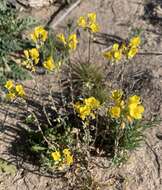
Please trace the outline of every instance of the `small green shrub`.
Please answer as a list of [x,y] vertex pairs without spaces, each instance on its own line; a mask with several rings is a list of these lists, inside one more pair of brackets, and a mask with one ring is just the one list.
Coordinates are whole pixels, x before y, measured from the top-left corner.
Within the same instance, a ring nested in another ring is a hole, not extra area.
[[30,74],[25,71],[17,62],[19,62],[15,60],[20,59],[21,53],[22,50],[26,47],[27,47],[31,46],[30,42],[26,39],[23,39],[22,35],[25,30],[30,28],[36,24],[36,22],[32,19],[30,17],[26,18],[19,18],[18,14],[15,9],[7,5],[6,1],[1,0],[0,5],[0,84],[2,85],[6,80],[10,78],[15,80],[20,79],[25,79],[30,77]]

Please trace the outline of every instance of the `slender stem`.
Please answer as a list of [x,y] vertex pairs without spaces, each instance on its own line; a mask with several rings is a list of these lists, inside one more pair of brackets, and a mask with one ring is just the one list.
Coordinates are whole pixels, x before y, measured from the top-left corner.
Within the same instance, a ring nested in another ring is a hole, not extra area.
[[[70,87],[71,95],[72,105],[74,105],[74,96],[73,85],[72,72],[72,64],[69,56],[69,66],[70,72],[69,73]],[[73,109],[73,113],[75,114],[75,109]]]
[[66,101],[64,95],[63,89],[61,81],[60,71],[59,70],[57,80],[58,82],[61,95],[62,106],[63,106],[65,112],[66,108],[66,105],[65,107]]
[[91,55],[91,33],[92,32],[88,31],[89,35],[88,46],[88,63],[90,63]]
[[53,145],[54,143],[56,147],[57,145],[58,147],[58,144],[54,142],[53,143],[53,144],[51,144],[46,137],[45,137],[39,122],[37,117],[33,111],[32,114],[34,117],[37,123],[38,128],[42,135],[45,141],[48,145],[49,146],[53,147]]
[[[43,105],[41,105],[43,109],[43,111],[50,126],[52,126],[52,123],[51,123],[47,113],[46,110],[44,103],[44,102],[41,98],[41,104]],[[34,76],[34,80],[37,88],[40,96],[42,97],[41,94],[41,92],[37,81],[35,77]]]

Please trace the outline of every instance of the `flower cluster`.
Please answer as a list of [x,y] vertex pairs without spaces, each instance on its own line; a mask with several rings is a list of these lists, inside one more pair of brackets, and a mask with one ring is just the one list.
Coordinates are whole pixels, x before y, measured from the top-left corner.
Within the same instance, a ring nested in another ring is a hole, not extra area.
[[126,58],[127,59],[132,59],[138,52],[139,46],[141,42],[141,40],[139,36],[138,36],[131,38],[131,39],[127,46],[126,43],[124,43],[121,45],[120,45],[117,43],[114,44],[110,50],[104,52],[104,57],[110,61],[115,62],[120,61],[124,55]]
[[25,96],[25,92],[23,86],[20,84],[15,85],[12,80],[8,80],[5,85],[4,87],[7,89],[6,99],[9,100],[13,100],[17,98],[15,97],[23,97]]
[[78,26],[84,29],[84,30],[88,29],[90,32],[94,33],[99,32],[99,26],[96,20],[97,20],[96,13],[89,13],[85,16],[83,16],[79,17],[78,21],[77,22]]
[[139,96],[135,95],[130,97],[129,97],[128,101],[128,105],[129,115],[131,120],[134,119],[142,119],[142,115],[144,111],[144,107],[141,105],[141,101]]
[[122,90],[113,90],[111,94],[111,98],[113,101],[114,105],[112,106],[108,109],[108,114],[112,117],[110,118],[118,119],[125,122],[133,122],[133,120],[138,120],[142,119],[142,115],[144,111],[144,107],[142,106],[140,97],[136,95],[130,96],[127,101],[122,100],[123,93]]
[[59,168],[64,168],[64,166],[71,166],[73,163],[73,156],[71,152],[68,148],[64,149],[63,151],[57,150],[51,153],[51,156],[55,163],[55,165],[57,165],[61,167]]
[[33,49],[25,50],[24,51],[25,59],[22,64],[28,69],[34,72],[35,70],[35,65],[37,65],[39,61],[39,52],[37,48],[31,48]]
[[93,119],[95,119],[95,110],[99,108],[100,107],[100,103],[97,99],[93,97],[88,97],[90,98],[85,98],[81,104],[81,102],[77,102],[74,106],[75,111],[77,112],[79,117],[84,121],[85,120],[89,117]]
[[[22,63],[25,67],[33,72],[35,72],[35,67],[38,63],[40,61],[40,57],[42,57],[42,53],[40,49],[44,44],[44,43],[47,39],[48,35],[48,32],[41,26],[39,26],[35,28],[33,34],[32,32],[31,37],[36,46],[36,48],[33,48],[28,50],[24,50],[24,53],[25,59]],[[56,64],[55,64],[53,59],[52,56],[48,56],[43,62],[43,67],[49,71],[53,71],[56,67]]]
[[63,43],[64,46],[71,50],[75,50],[77,47],[78,39],[77,41],[77,36],[74,32],[74,34],[70,34],[67,39],[66,39],[64,34],[61,33],[57,35],[57,39],[62,43]]
[[36,45],[37,48],[43,47],[42,46],[47,39],[48,35],[48,32],[41,26],[37,26],[39,27],[36,27],[31,35],[31,38]]

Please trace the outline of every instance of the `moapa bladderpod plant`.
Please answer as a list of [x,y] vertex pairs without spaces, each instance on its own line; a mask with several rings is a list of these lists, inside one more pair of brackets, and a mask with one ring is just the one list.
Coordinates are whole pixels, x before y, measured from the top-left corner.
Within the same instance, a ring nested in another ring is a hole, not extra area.
[[[71,56],[78,49],[80,40],[77,36],[75,31],[68,33],[60,33],[55,35],[46,30],[43,26],[37,26],[32,32],[30,36],[31,42],[33,46],[26,47],[23,52],[21,64],[33,73],[35,73],[38,62],[46,71],[46,73],[54,73],[59,87],[58,97],[56,98],[52,90],[46,90],[49,97],[48,103],[41,102],[40,119],[36,110],[31,111],[27,110],[28,115],[25,119],[27,125],[31,127],[27,130],[25,146],[38,158],[37,163],[48,171],[60,171],[64,172],[69,171],[78,172],[83,164],[88,168],[88,163],[91,159],[91,155],[104,156],[108,158],[113,163],[118,164],[127,159],[128,153],[138,147],[143,139],[143,131],[147,126],[151,125],[151,122],[146,122],[143,116],[145,109],[140,95],[131,93],[127,98],[123,88],[105,90],[104,77],[102,71],[99,70],[95,63],[90,63],[90,56],[83,67],[84,62],[79,63],[76,67],[75,59],[72,61]],[[138,53],[141,41],[141,37],[137,35],[120,44],[115,43],[109,49],[104,52],[104,57],[113,65],[124,64],[120,60],[124,59],[125,64],[131,61]],[[100,30],[95,13],[89,13],[78,19],[76,26],[82,32],[87,32],[90,39],[87,39],[91,45],[94,34]],[[5,85],[5,89],[7,101],[16,101],[17,98],[27,99],[28,94],[25,91],[22,85],[9,80]],[[63,77],[70,81],[65,85],[68,85],[68,93],[64,93],[64,87],[62,83],[62,75],[66,74],[62,72],[68,67],[69,74]],[[34,77],[40,98],[42,95],[36,77]],[[99,52],[102,58],[103,53]]]

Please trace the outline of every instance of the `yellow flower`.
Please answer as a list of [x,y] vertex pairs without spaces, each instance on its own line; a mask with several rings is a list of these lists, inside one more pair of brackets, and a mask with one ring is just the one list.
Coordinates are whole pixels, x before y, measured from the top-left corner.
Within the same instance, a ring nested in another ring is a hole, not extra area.
[[120,44],[117,43],[113,44],[112,49],[112,51],[118,51],[119,49],[119,45]]
[[139,46],[141,42],[141,38],[138,36],[134,37],[130,40],[129,46],[132,47],[138,47]]
[[107,51],[103,53],[103,56],[110,61],[113,59],[112,51]]
[[29,69],[34,72],[35,72],[35,68],[32,62],[28,60],[26,60],[22,62],[22,66],[23,65],[28,69]]
[[84,120],[89,116],[93,119],[95,119],[95,117],[94,110],[98,108],[99,108],[100,104],[100,102],[93,97],[88,98],[84,99],[83,103],[81,105],[80,102],[76,102],[74,106],[75,111],[76,111],[81,119]]
[[74,50],[76,49],[78,41],[77,38],[76,34],[70,34],[68,38],[68,45],[69,49]]
[[120,101],[118,102],[120,103],[117,102],[122,109],[126,108],[125,107],[125,104],[123,100],[122,100]]
[[30,61],[30,60],[34,62],[34,64],[37,64],[39,61],[39,52],[37,48],[31,48],[33,49],[25,50],[24,49],[24,54],[27,60],[27,61],[23,63],[26,65],[31,64]]
[[30,71],[35,71],[35,69],[34,65],[38,64],[39,60],[39,52],[37,48],[31,48],[33,49],[25,50],[24,49],[24,53],[26,60],[21,63],[26,67],[26,68],[32,70]]
[[66,156],[71,154],[70,150],[67,148],[63,150],[63,154]]
[[63,45],[65,46],[72,50],[75,50],[77,46],[78,41],[77,38],[76,34],[70,34],[67,40],[64,35],[65,34],[60,33],[62,34],[58,34],[57,37],[57,38],[61,43],[65,44]]
[[79,18],[77,22],[78,26],[82,27],[83,29],[86,28],[86,24],[87,26],[86,22],[86,18],[83,16],[79,17]]
[[99,32],[99,26],[97,22],[96,21],[96,13],[88,13],[87,16],[83,16],[79,17],[78,21],[77,22],[78,26],[82,27],[84,29],[88,29],[93,33]]
[[140,96],[134,95],[130,97],[129,96],[128,103],[129,104],[136,104],[137,105],[141,103],[141,101]]
[[120,90],[113,90],[111,93],[111,97],[114,101],[116,105],[123,109],[125,105],[124,106],[124,101],[122,100],[123,92],[123,91],[119,89]]
[[96,109],[99,108],[100,104],[100,103],[97,99],[93,97],[88,97],[90,98],[86,98],[84,101],[86,106],[88,106],[92,109]]
[[6,99],[9,100],[13,100],[17,97],[16,96],[14,92],[10,92],[6,94]]
[[124,55],[127,51],[128,49],[128,48],[124,42],[121,46],[121,50]]
[[129,113],[131,117],[138,120],[138,119],[142,119],[142,115],[144,111],[144,107],[141,105],[134,104],[130,104],[128,107],[129,109]]
[[71,154],[70,150],[67,148],[63,150],[63,152],[65,159],[67,165],[69,166],[73,164],[73,156]]
[[118,119],[120,116],[121,112],[121,108],[118,106],[114,106],[110,108],[109,112],[112,118],[114,118]]
[[91,110],[89,106],[81,106],[79,110],[79,114],[81,119],[84,120],[91,114]]
[[64,46],[67,44],[64,34],[61,33],[57,35],[57,39],[64,44]]
[[39,61],[39,52],[37,48],[33,48],[29,50],[30,57],[31,57],[33,61],[34,59],[36,65]]
[[89,25],[89,29],[90,29],[92,33],[95,33],[100,31],[99,25],[97,23],[93,23]]
[[36,43],[40,41],[45,42],[47,38],[48,34],[48,32],[41,26],[39,26],[35,28],[33,33],[31,35],[31,39]]
[[120,61],[122,57],[122,52],[119,50],[115,51],[114,52],[114,60],[116,61]]
[[54,62],[52,57],[51,56],[45,61],[44,61],[43,65],[47,70],[52,71],[54,70],[55,66]]
[[20,84],[18,85],[16,85],[15,89],[17,93],[18,96],[22,97],[26,94],[25,93],[23,86]]
[[14,86],[13,81],[12,80],[8,80],[5,85],[5,88],[9,90],[11,90]]
[[8,93],[6,95],[6,99],[11,100],[15,99],[17,97],[15,96],[20,96],[21,97],[25,95],[24,89],[22,85],[19,84],[15,86],[13,82],[13,81],[10,80],[6,82],[5,87],[6,88],[8,89]]
[[95,23],[96,21],[96,16],[97,18],[96,13],[92,12],[94,13],[88,13],[87,18],[88,16],[88,22],[91,23]]
[[73,164],[73,156],[71,155],[67,155],[66,158],[66,164],[69,166]]
[[60,161],[61,157],[60,151],[54,151],[56,152],[52,152],[51,155],[54,161]]
[[138,52],[138,48],[136,47],[131,47],[128,51],[127,55],[128,59],[132,59]]
[[121,100],[121,99],[123,95],[123,91],[121,90],[113,90],[111,93],[111,98],[116,101],[117,100]]
[[110,48],[112,49],[106,52],[104,52],[104,57],[111,61],[111,60],[114,61],[112,60],[116,61],[120,61],[122,57],[122,50],[123,49],[119,48],[119,44],[118,43],[114,43],[116,44],[113,44],[112,48]]

